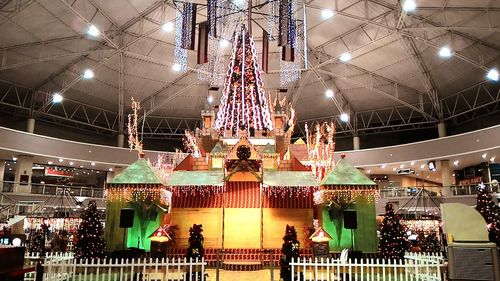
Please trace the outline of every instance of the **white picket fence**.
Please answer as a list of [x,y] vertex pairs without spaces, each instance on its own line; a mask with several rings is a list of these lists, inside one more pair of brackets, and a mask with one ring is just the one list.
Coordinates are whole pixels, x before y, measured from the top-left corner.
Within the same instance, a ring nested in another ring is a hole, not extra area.
[[185,258],[171,259],[166,258],[160,259],[90,259],[78,261],[70,255],[62,255],[49,257],[45,259],[43,280],[46,281],[152,281],[206,281],[204,272],[207,264],[204,259],[200,260],[189,260]]
[[340,259],[298,259],[291,262],[292,281],[301,281],[305,280],[312,281],[407,281],[442,281],[441,270],[443,259],[441,255],[407,253],[404,260],[392,261],[394,262],[377,259],[367,259],[358,261],[354,260],[341,261]]

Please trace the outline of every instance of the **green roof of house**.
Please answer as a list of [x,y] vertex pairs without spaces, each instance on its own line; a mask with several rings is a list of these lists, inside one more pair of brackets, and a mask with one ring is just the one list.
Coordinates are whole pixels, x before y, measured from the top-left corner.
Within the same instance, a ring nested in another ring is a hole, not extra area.
[[321,182],[320,185],[353,185],[364,186],[368,185],[372,186],[377,184],[371,180],[357,169],[351,165],[342,158],[334,167],[325,177]]
[[295,186],[299,187],[300,186],[317,186],[318,184],[313,175],[311,171],[264,171],[263,176],[263,184],[270,186],[286,186],[290,187]]
[[223,179],[224,175],[222,170],[218,170],[216,171],[174,171],[167,184],[169,186],[219,186],[223,185]]
[[224,151],[220,143],[221,142],[217,142],[215,146],[213,148],[210,153],[212,154],[224,152]]
[[263,151],[263,153],[276,153],[275,146],[270,144],[269,142],[264,148]]
[[130,165],[111,180],[108,184],[163,184],[161,180],[147,160],[143,159],[139,159]]

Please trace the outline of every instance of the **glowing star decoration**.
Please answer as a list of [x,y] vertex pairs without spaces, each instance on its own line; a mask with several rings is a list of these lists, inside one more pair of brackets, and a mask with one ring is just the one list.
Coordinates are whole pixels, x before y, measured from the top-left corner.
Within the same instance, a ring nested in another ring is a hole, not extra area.
[[243,26],[240,32],[236,32],[234,36],[232,53],[222,92],[220,106],[214,128],[222,131],[227,130],[233,135],[239,136],[241,131],[260,130],[272,130],[273,126],[271,118],[271,114],[266,95],[254,44],[253,37],[247,33],[247,29]]
[[128,114],[128,141],[130,150],[135,150],[138,152],[138,156],[143,154],[143,146],[142,142],[139,138],[138,127],[138,117],[140,109],[140,103],[135,101],[132,97],[132,104],[131,106],[132,110],[132,114]]
[[188,153],[192,153],[193,157],[198,158],[201,156],[201,152],[197,143],[197,141],[195,135],[192,131],[188,130],[186,130],[183,139],[183,143],[185,148]]
[[310,166],[315,178],[319,181],[334,167],[335,163],[334,157],[335,145],[335,134],[336,130],[334,122],[330,123],[323,123],[322,125],[316,124],[314,132],[309,132],[306,122],[305,128],[306,132],[307,146],[308,158],[307,165]]

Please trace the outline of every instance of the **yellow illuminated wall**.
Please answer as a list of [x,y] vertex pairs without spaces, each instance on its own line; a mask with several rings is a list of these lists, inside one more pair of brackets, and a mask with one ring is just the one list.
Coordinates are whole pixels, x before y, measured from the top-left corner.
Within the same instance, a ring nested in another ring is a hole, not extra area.
[[176,248],[188,248],[189,229],[194,224],[203,224],[204,246],[206,248],[222,248],[222,208],[172,208],[172,215],[173,219],[172,224],[179,226],[179,230]]
[[224,231],[224,248],[260,248],[260,208],[225,208]]
[[286,225],[294,225],[297,232],[297,237],[301,244],[301,247],[304,247],[306,238],[303,233],[303,225],[312,225],[313,217],[313,209],[298,209],[276,208],[267,208],[263,210],[263,248],[281,248],[283,243],[283,237],[285,233]]

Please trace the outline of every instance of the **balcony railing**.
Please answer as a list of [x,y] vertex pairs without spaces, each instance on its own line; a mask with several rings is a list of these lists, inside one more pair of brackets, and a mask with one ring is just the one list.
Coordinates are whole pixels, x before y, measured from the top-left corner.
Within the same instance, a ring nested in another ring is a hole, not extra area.
[[[425,188],[429,190],[431,194],[431,196],[435,196],[439,197],[443,196],[443,189],[448,188],[451,190],[450,196],[475,196],[478,192],[478,185],[466,185],[458,186],[454,186],[443,187],[429,186],[418,186],[396,187],[389,187],[381,188],[380,192],[381,198],[411,197],[417,194],[421,188]],[[498,187],[493,187],[488,183],[484,185],[490,193],[499,192]]]
[[65,194],[67,195],[78,196],[96,198],[104,198],[104,192],[103,188],[96,188],[80,186],[66,185],[45,184],[25,183],[16,182],[8,181],[3,181],[2,184],[2,192],[6,193],[25,194],[50,195],[58,195],[63,193],[63,191],[70,192]]

